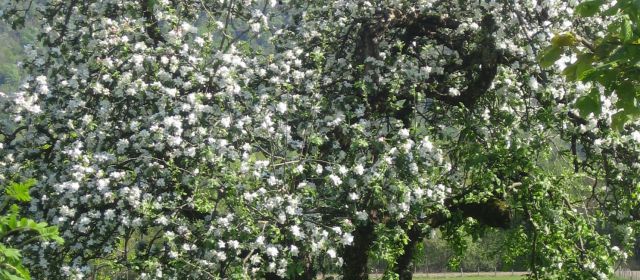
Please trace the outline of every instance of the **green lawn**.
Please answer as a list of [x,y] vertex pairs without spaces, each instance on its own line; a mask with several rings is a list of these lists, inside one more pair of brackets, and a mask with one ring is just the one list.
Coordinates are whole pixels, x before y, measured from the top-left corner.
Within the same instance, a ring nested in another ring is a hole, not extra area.
[[[415,277],[412,279],[417,280],[423,280],[444,279],[450,279],[471,280],[520,280],[525,279],[525,278],[518,276],[466,276],[462,277]],[[612,280],[624,280],[623,278],[615,277],[613,277]]]
[[[522,280],[526,278],[517,275],[515,276],[496,276],[492,275],[488,276],[461,276],[457,275],[443,276],[430,276],[428,277],[420,275],[419,277],[414,275],[413,280],[440,280],[444,279],[459,280]],[[372,275],[371,279],[381,279],[379,275],[378,277]]]
[[459,277],[461,276],[457,277],[415,277],[412,279],[417,280],[422,280],[443,279],[452,279],[471,280],[522,280],[523,278],[519,276],[467,276]]
[[[447,276],[437,275],[433,275],[428,277],[423,275],[414,275],[413,280],[442,280],[446,279],[455,280],[525,280],[527,277],[520,275],[505,275],[506,273],[502,275],[486,275],[488,274],[477,276],[479,275],[467,275],[463,276],[451,274]],[[381,279],[381,275],[371,275],[370,279],[377,280]],[[627,280],[624,278],[613,276],[610,280]]]

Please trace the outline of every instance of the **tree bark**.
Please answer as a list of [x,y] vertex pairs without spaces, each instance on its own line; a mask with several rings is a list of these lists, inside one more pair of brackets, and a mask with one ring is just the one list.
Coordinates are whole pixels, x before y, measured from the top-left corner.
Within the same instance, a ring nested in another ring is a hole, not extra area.
[[374,227],[373,223],[367,222],[366,224],[358,225],[353,233],[354,237],[353,245],[347,246],[345,248],[344,254],[343,279],[356,280],[368,280],[369,273],[368,268],[368,253],[370,248],[375,240]]
[[139,4],[142,10],[142,13],[145,20],[145,31],[152,40],[155,47],[160,43],[164,43],[165,40],[160,31],[159,22],[155,16],[153,9],[152,1],[147,0],[140,0]]
[[314,267],[314,265],[311,258],[308,255],[300,257],[295,261],[304,262],[304,268],[301,274],[290,277],[279,277],[276,273],[270,272],[264,275],[265,280],[284,280],[288,279],[297,280],[313,280],[317,279],[317,271]]
[[404,245],[403,254],[399,256],[396,260],[396,264],[394,268],[394,272],[398,274],[400,280],[411,280],[413,275],[414,265],[413,260],[413,256],[416,250],[416,246],[423,238],[422,231],[418,225],[414,225],[407,233],[408,237],[408,243]]
[[266,273],[265,276],[265,280],[283,280],[285,279],[279,276],[275,273]]

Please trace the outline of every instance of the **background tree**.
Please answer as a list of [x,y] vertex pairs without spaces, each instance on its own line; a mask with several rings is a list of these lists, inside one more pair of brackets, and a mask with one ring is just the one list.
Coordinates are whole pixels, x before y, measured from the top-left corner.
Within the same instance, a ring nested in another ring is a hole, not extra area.
[[637,63],[638,19],[640,7],[636,1],[619,1],[613,2],[597,1],[583,1],[575,8],[578,23],[593,22],[597,25],[581,24],[560,29],[540,58],[544,66],[554,66],[563,71],[566,79],[575,83],[577,91],[568,101],[572,110],[568,113],[574,126],[578,128],[571,136],[575,170],[587,176],[585,182],[592,185],[588,198],[582,209],[600,209],[600,229],[611,234],[613,243],[618,246],[632,248],[638,227],[637,201],[634,197],[638,189],[638,164],[636,148],[640,137],[638,133],[638,94]]

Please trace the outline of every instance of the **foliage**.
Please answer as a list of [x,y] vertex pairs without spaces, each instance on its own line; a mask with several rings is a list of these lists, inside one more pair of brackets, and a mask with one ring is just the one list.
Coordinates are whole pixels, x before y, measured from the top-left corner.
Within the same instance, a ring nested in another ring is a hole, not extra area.
[[[475,240],[471,237],[467,236],[464,241],[467,245],[467,247],[460,256],[456,256],[456,252],[451,248],[450,244],[443,237],[441,232],[436,232],[432,236],[427,238],[421,245],[418,254],[414,255],[414,262],[419,271],[424,272],[428,270],[431,273],[450,271],[459,271],[460,269],[465,272],[486,271],[526,271],[526,256],[515,259],[511,259],[512,250],[513,246],[510,242],[510,237],[509,232],[501,230],[490,229],[481,237]],[[451,267],[450,258],[458,259],[459,263],[458,267]]]
[[57,227],[49,226],[43,222],[38,223],[31,219],[22,217],[20,206],[14,203],[27,202],[31,200],[29,193],[30,188],[36,184],[35,180],[28,180],[21,183],[12,183],[5,187],[0,210],[3,214],[0,218],[0,277],[3,279],[10,279],[14,280],[23,279],[31,279],[30,273],[23,264],[20,248],[38,241],[45,243],[52,240],[62,245],[63,239],[59,236]]
[[[618,134],[612,133],[611,122],[577,116],[572,110],[585,93],[583,87],[570,85],[553,69],[541,69],[564,52],[537,53],[551,41],[551,32],[572,24],[573,1],[441,1],[437,0],[331,1],[226,0],[222,1],[2,1],[0,16],[16,28],[30,16],[39,21],[38,43],[25,48],[24,69],[28,75],[18,90],[0,94],[1,119],[0,173],[39,179],[29,211],[57,227],[68,242],[60,246],[37,244],[23,251],[33,275],[45,279],[80,279],[96,276],[102,267],[142,279],[314,279],[320,274],[337,274],[346,279],[368,279],[368,259],[373,255],[387,262],[387,279],[410,279],[414,248],[428,233],[439,228],[458,253],[467,249],[466,237],[480,237],[487,226],[511,229],[513,251],[526,258],[533,279],[606,279],[629,249],[638,212],[639,134],[634,123]],[[571,36],[553,39],[556,47],[574,43]],[[585,30],[599,27],[595,22],[575,22]],[[612,111],[603,105],[600,116]]]
[[[638,1],[627,0],[611,2],[602,0],[587,0],[580,3],[575,9],[576,15],[587,20],[595,20],[603,25],[603,29],[593,33],[591,29],[569,31],[556,35],[549,46],[540,58],[540,64],[546,67],[550,66],[562,56],[567,49],[575,57],[575,61],[571,61],[563,71],[568,80],[594,85],[593,89],[589,90],[576,101],[575,105],[581,116],[608,114],[613,127],[620,131],[626,124],[636,119],[640,114],[640,107],[637,102],[640,95],[640,86],[637,78],[639,73],[637,64],[640,60],[640,34],[638,27],[638,23],[640,19],[640,5]],[[602,112],[603,102],[612,102],[613,108],[609,111]]]

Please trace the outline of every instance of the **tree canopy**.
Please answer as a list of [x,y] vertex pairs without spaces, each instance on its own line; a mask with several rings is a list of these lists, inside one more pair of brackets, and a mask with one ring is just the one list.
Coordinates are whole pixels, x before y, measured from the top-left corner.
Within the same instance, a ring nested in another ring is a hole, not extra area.
[[[368,260],[374,258],[387,263],[386,279],[410,279],[416,245],[437,228],[461,251],[468,236],[480,236],[487,227],[508,229],[512,254],[527,257],[532,279],[607,279],[630,250],[638,229],[640,132],[635,114],[638,18],[636,1],[618,1],[614,7],[604,1],[460,0],[301,1],[249,0],[138,0],[35,1],[7,0],[0,5],[0,16],[17,29],[29,18],[38,19],[38,43],[26,47],[22,67],[28,75],[17,92],[0,93],[0,182],[36,179],[28,214],[57,226],[66,242],[30,244],[22,250],[32,275],[45,279],[81,279],[92,275],[126,273],[143,279],[314,279],[321,274],[337,275],[343,279],[368,279]],[[611,28],[598,34],[605,22]]]

